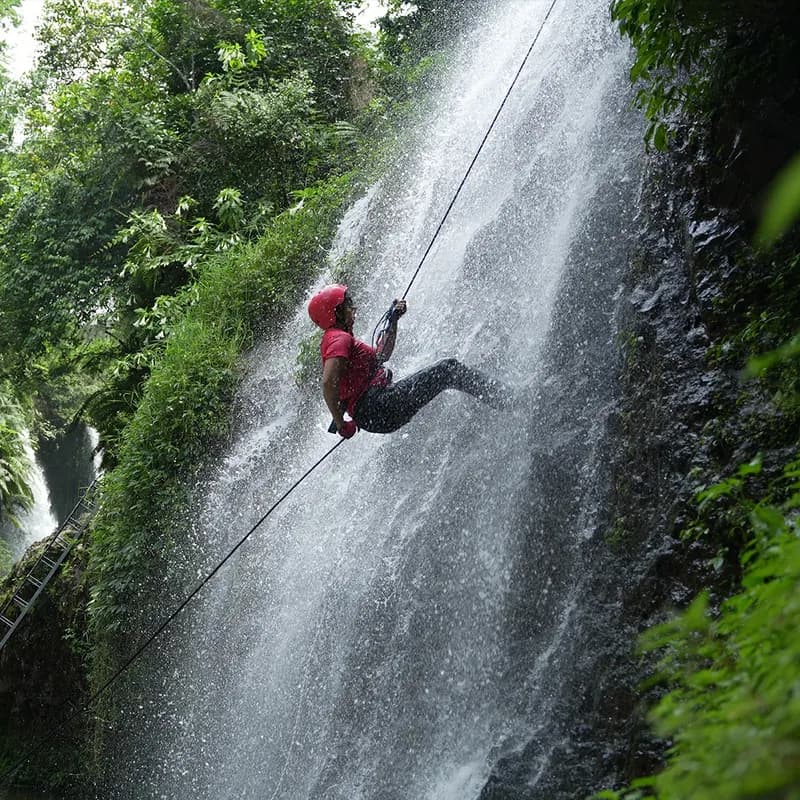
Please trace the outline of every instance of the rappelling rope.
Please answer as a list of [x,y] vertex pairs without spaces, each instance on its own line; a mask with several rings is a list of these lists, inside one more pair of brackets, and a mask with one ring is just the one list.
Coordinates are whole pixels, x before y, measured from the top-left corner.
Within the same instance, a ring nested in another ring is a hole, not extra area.
[[463,177],[454,194],[425,251],[410,281],[403,294],[402,299],[406,298],[447,219],[486,143],[530,56],[558,0],[552,0],[547,12],[507,91]]
[[[475,165],[527,62],[558,0],[552,0],[547,12],[511,83],[500,104],[454,194],[431,238],[403,294],[401,300],[406,298],[434,245]],[[373,332],[372,341],[374,348],[381,334],[386,335],[390,326],[395,319],[395,304],[393,304],[377,323]]]
[[[22,766],[48,743],[53,736],[82,714],[112,686],[184,610],[199,592],[207,585],[249,538],[284,500],[330,456],[346,440],[342,438],[311,466],[284,492],[227,554],[198,584],[195,588],[106,681],[99,689],[95,690],[83,704],[53,729],[0,776],[0,784],[4,783]],[[552,0],[547,12],[476,152],[453,196],[403,294],[402,299],[406,298],[443,227],[522,72],[558,0]],[[71,703],[67,699],[52,712],[57,713]]]

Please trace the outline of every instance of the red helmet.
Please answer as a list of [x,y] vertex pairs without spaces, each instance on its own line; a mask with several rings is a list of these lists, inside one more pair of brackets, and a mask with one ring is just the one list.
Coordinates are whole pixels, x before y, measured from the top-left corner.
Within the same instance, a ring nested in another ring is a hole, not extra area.
[[340,284],[333,284],[325,287],[313,295],[308,305],[308,312],[311,320],[324,330],[328,330],[336,324],[336,317],[335,310],[344,301],[347,286]]

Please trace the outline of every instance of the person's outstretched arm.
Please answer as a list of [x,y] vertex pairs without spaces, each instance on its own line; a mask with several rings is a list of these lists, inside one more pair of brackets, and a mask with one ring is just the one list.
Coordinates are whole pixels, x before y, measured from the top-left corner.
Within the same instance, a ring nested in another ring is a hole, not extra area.
[[391,357],[395,345],[397,334],[397,325],[399,317],[406,313],[407,305],[405,300],[395,300],[393,306],[394,312],[389,326],[386,332],[379,340],[376,347],[378,360],[381,364],[386,361]]

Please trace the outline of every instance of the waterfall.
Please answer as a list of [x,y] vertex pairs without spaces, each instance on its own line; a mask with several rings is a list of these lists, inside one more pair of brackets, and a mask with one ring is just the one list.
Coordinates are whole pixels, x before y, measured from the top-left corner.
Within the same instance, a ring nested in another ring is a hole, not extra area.
[[[641,125],[629,108],[628,51],[616,37],[605,0],[559,0],[480,158],[412,290],[391,367],[401,377],[441,357],[453,355],[518,387],[522,399],[512,412],[496,412],[459,393],[443,393],[395,435],[359,434],[336,451],[266,522],[129,677],[131,701],[123,710],[111,797],[275,800],[461,800],[479,798],[501,762],[525,756],[524,793],[503,796],[533,797],[548,781],[575,715],[571,705],[589,631],[598,631],[587,586],[592,551],[603,538],[604,442],[614,404],[619,290],[640,183]],[[441,86],[390,174],[352,207],[341,224],[334,256],[349,254],[356,267],[349,282],[360,310],[354,332],[365,339],[391,299],[401,294],[550,6],[542,0],[506,0],[493,3],[460,44]],[[318,381],[302,389],[291,381],[299,342],[314,332],[303,306],[280,334],[254,348],[238,399],[237,435],[213,477],[199,489],[193,546],[212,565],[332,443]]]
[[9,522],[4,524],[1,537],[6,540],[16,561],[20,559],[30,545],[50,535],[56,529],[57,521],[52,509],[50,494],[41,465],[33,449],[28,431],[24,431],[24,445],[27,457],[33,466],[29,479],[33,502],[30,509],[17,512],[18,527]]

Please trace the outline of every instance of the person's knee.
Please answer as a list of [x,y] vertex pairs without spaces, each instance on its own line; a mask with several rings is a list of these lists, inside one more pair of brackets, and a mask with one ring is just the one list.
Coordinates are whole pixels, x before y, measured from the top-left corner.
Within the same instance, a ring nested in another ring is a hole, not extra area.
[[453,357],[449,357],[436,362],[432,369],[432,375],[434,376],[437,387],[440,391],[449,388],[465,391],[470,391],[472,373],[461,361]]
[[453,357],[445,358],[437,362],[434,366],[436,370],[446,374],[453,375],[463,369],[463,366],[459,360]]

